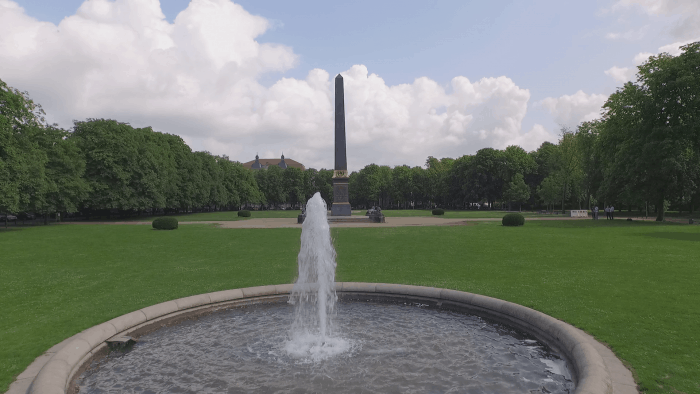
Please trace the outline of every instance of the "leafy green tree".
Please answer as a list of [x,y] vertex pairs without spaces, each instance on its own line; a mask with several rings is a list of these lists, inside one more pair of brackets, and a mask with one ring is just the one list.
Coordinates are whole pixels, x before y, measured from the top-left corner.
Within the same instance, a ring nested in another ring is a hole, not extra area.
[[523,175],[517,172],[513,177],[513,179],[507,186],[504,192],[504,198],[509,201],[513,201],[519,203],[519,210],[522,211],[522,202],[530,198],[530,190],[527,184],[525,183]]
[[553,171],[551,174],[557,178],[557,182],[561,188],[560,193],[562,214],[565,210],[565,201],[573,194],[578,196],[580,201],[581,193],[574,193],[580,190],[575,187],[580,184],[582,176],[580,157],[574,133],[566,128],[562,128],[562,132],[558,147],[555,154],[550,157],[550,164]]
[[533,158],[522,147],[515,145],[510,145],[503,151],[504,167],[504,179],[512,179],[517,174],[525,175],[535,172],[537,164]]
[[283,176],[283,170],[279,167],[275,165],[271,165],[266,169],[256,171],[256,180],[259,186],[268,206],[276,206],[286,201],[287,197]]
[[86,168],[85,177],[90,191],[83,207],[92,210],[108,210],[112,209],[129,210],[138,208],[138,197],[135,188],[140,182],[134,182],[134,169],[138,164],[139,141],[134,130],[130,125],[113,120],[97,119],[89,119],[85,121],[75,121],[71,136],[85,157]]
[[332,206],[333,200],[333,183],[332,179],[333,175],[333,170],[325,169],[320,169],[318,173],[314,180],[314,186],[316,191],[320,192],[321,196],[326,202],[328,207]]
[[412,196],[414,203],[414,207],[416,203],[417,204],[425,208],[428,199],[426,190],[429,185],[427,179],[427,174],[426,170],[419,166],[416,166],[411,168],[413,184]]
[[581,173],[581,183],[580,187],[584,195],[587,202],[587,208],[591,210],[591,201],[598,198],[594,195],[599,188],[603,178],[601,156],[597,148],[601,122],[598,120],[593,121],[584,122],[579,125],[575,134],[576,145],[579,158]]
[[47,127],[43,118],[44,112],[40,105],[33,102],[27,92],[22,92],[7,85],[4,81],[0,80],[0,212],[5,213],[9,212],[16,213],[21,210],[39,209],[45,205],[43,199],[46,189],[45,166],[48,160],[46,153],[39,145],[38,140]]
[[45,194],[42,199],[44,204],[42,211],[46,214],[58,212],[66,212],[70,213],[77,212],[81,203],[87,198],[89,191],[88,184],[84,177],[85,169],[85,161],[74,139],[67,138],[70,133],[53,126],[49,126],[45,130],[41,143],[47,154],[48,160],[45,167],[46,181]]
[[408,202],[412,201],[412,192],[414,187],[412,173],[410,166],[402,165],[404,166],[396,166],[392,172],[392,184],[393,198],[397,200],[400,204],[403,203],[403,207],[405,210],[408,206]]
[[537,193],[541,200],[547,205],[547,209],[550,210],[550,205],[553,211],[553,205],[558,202],[562,198],[560,193],[562,188],[560,184],[560,179],[554,175],[550,175],[543,180],[537,189]]
[[379,166],[377,173],[377,179],[379,184],[378,197],[379,201],[379,205],[383,210],[391,198],[395,193],[393,189],[392,175],[392,171],[391,167],[387,166]]
[[491,148],[482,148],[474,156],[471,163],[472,168],[471,175],[468,181],[467,187],[473,190],[478,199],[487,201],[492,209],[494,202],[502,197],[503,187],[504,182],[503,175],[503,171],[505,159],[502,151]]
[[449,192],[451,200],[461,207],[465,207],[465,204],[473,203],[477,203],[479,199],[476,194],[474,189],[470,183],[473,173],[474,168],[472,164],[474,156],[469,155],[465,155],[455,160],[448,173]]
[[304,178],[303,171],[297,168],[289,167],[283,171],[284,186],[286,190],[287,200],[285,201],[294,207],[301,203],[305,202],[304,197],[305,197]]
[[610,96],[605,104],[600,137],[600,149],[605,160],[604,177],[600,192],[610,201],[620,197],[628,188],[631,193],[643,195],[657,207],[657,220],[664,220],[665,202],[677,196],[697,193],[698,186],[695,171],[700,155],[700,93],[700,41],[681,47],[682,53],[676,57],[663,53],[651,57],[638,68],[636,83],[629,82]]
[[234,205],[239,204],[246,204],[250,203],[257,204],[262,203],[264,198],[257,184],[253,171],[244,167],[240,162],[233,162],[233,169],[235,173],[236,187],[240,200],[241,201],[232,200],[230,203]]
[[354,198],[350,205],[355,205],[370,206],[379,202],[381,188],[380,169],[378,165],[374,164],[369,164],[359,171],[356,177],[353,177],[353,182],[350,186],[350,192]]
[[222,202],[221,206],[229,209],[232,207],[239,207],[241,204],[241,199],[239,182],[238,178],[242,175],[236,170],[236,164],[230,160],[228,156],[224,156],[217,159],[217,163],[220,168],[221,178],[221,185],[225,191],[226,201]]

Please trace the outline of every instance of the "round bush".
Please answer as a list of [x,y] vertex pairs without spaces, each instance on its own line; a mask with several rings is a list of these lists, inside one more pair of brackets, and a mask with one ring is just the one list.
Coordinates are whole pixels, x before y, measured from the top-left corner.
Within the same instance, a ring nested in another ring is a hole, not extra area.
[[160,217],[153,220],[152,225],[153,228],[159,230],[172,230],[178,228],[178,220],[173,217]]
[[444,209],[437,208],[432,210],[432,215],[444,215]]
[[524,216],[518,213],[508,213],[503,217],[502,221],[502,225],[507,226],[519,226],[524,225],[525,220]]
[[238,211],[238,216],[241,217],[249,217],[251,216],[251,212],[248,210],[242,210]]

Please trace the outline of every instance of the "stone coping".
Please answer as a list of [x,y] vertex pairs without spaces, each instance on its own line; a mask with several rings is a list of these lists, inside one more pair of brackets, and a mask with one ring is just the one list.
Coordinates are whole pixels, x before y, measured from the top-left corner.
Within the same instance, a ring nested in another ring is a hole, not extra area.
[[[545,314],[517,304],[481,295],[454,290],[417,286],[394,284],[349,282],[336,282],[336,290],[342,298],[372,299],[421,300],[438,307],[463,310],[516,327],[530,333],[561,353],[573,367],[576,384],[575,394],[625,394],[638,393],[632,375],[608,348],[581,330]],[[105,353],[107,339],[123,335],[141,335],[146,332],[157,330],[168,322],[175,322],[186,317],[236,305],[284,301],[293,288],[293,284],[282,284],[228,290],[192,296],[164,302],[126,314],[90,328],[61,342],[39,357],[23,372],[11,386],[7,394],[65,394],[74,380],[84,369],[92,358]]]

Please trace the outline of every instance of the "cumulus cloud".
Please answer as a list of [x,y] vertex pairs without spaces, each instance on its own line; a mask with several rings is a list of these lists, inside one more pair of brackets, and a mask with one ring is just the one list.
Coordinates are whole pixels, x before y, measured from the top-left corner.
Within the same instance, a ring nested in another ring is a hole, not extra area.
[[[12,0],[0,0],[0,77],[14,87],[29,91],[32,97],[44,106],[50,120],[69,128],[73,119],[109,118],[180,135],[188,142],[218,154],[228,154],[233,160],[248,161],[258,152],[263,156],[277,157],[282,153],[311,167],[332,167],[333,159],[334,76],[321,69],[310,70],[304,79],[282,78],[268,88],[257,82],[263,73],[287,71],[298,64],[298,56],[287,46],[259,42],[255,39],[273,26],[266,18],[253,15],[229,0],[192,0],[171,24],[165,20],[158,0],[92,0],[84,2],[77,12],[56,25],[31,18]],[[551,137],[540,124],[525,133],[521,128],[531,93],[504,76],[471,81],[464,77],[454,77],[449,86],[442,86],[428,78],[419,78],[409,84],[390,86],[361,64],[341,73],[345,81],[346,126],[348,141],[348,165],[354,170],[370,163],[420,165],[428,155],[457,157],[488,146],[502,148],[515,143],[532,150]]]
[[612,7],[612,11],[622,11],[633,8],[639,9],[649,15],[671,17],[672,19],[669,31],[675,38],[684,39],[700,35],[700,2],[696,0],[618,0]]
[[574,128],[581,122],[595,120],[601,116],[601,108],[609,96],[602,94],[587,94],[580,90],[572,95],[564,95],[557,98],[549,97],[537,102],[536,105],[543,107],[552,114],[556,123],[567,127]]
[[635,73],[635,69],[627,67],[623,67],[621,68],[615,66],[605,71],[604,70],[605,74],[610,76],[618,82],[623,84],[631,80]]
[[[649,57],[655,55],[655,54],[647,52],[641,52],[634,56],[633,61],[634,67],[619,67],[615,66],[605,71],[605,74],[611,76],[615,81],[623,84],[634,79],[637,72],[637,67],[647,61]],[[700,41],[700,37],[695,39],[677,42],[660,47],[657,54],[662,53],[668,53],[673,56],[677,56],[682,52],[681,47],[688,44],[698,41]]]

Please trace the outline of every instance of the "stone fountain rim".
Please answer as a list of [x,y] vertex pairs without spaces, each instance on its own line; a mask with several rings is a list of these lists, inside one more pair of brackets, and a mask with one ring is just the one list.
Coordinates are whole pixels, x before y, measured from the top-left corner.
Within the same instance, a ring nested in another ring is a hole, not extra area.
[[[491,297],[455,290],[418,286],[395,284],[350,282],[336,282],[336,291],[344,295],[370,299],[382,298],[424,300],[441,307],[453,307],[516,327],[532,334],[541,341],[561,352],[572,365],[576,381],[575,394],[605,394],[618,392],[617,387],[636,390],[633,379],[622,374],[615,373],[615,383],[599,351],[604,346],[573,326],[543,313],[524,306]],[[234,289],[191,296],[160,303],[131,312],[85,330],[67,339],[52,349],[64,345],[49,357],[51,350],[38,358],[17,379],[32,380],[26,392],[32,394],[65,394],[92,358],[104,353],[107,348],[107,340],[124,335],[153,331],[175,320],[180,321],[190,315],[195,315],[237,304],[253,304],[268,301],[279,301],[291,292],[294,284],[283,284]],[[623,365],[613,354],[614,361]],[[32,377],[31,370],[39,372]]]

